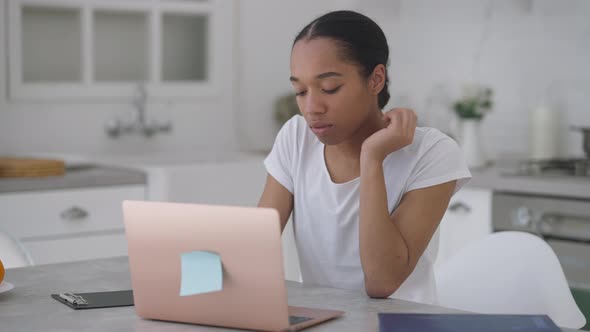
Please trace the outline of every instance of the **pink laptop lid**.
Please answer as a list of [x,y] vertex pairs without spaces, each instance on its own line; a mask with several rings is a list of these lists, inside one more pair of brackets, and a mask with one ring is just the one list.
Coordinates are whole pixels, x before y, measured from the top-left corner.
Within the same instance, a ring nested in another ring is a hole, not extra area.
[[[272,209],[138,201],[124,201],[123,208],[132,284],[136,311],[139,316],[144,318],[210,325],[271,331],[289,328],[287,295],[284,278],[278,211]],[[223,268],[223,287],[222,291],[180,297],[181,279],[181,254],[199,250],[215,252],[220,255]]]

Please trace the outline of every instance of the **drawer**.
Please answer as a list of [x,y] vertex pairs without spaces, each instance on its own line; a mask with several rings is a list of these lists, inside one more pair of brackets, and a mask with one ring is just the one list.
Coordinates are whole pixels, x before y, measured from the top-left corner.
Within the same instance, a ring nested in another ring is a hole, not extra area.
[[124,229],[121,202],[126,199],[145,199],[145,186],[122,186],[120,187],[110,187],[86,189],[66,190],[43,192],[32,192],[4,195],[0,195],[0,227],[20,239],[89,232],[113,229]]
[[23,241],[23,245],[29,252],[33,260],[35,265],[93,259],[127,255],[127,244],[124,231],[112,232],[106,234],[50,240],[39,240]]

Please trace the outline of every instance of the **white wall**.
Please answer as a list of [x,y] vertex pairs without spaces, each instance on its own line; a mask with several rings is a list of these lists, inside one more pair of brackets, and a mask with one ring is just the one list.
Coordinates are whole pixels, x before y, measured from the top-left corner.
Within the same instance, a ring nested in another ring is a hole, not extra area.
[[0,0],[0,153],[54,152],[74,154],[114,154],[141,153],[167,151],[188,151],[202,149],[236,149],[236,126],[234,112],[234,83],[235,67],[233,43],[234,30],[233,21],[224,23],[225,32],[220,33],[230,39],[225,53],[218,59],[227,70],[223,72],[221,93],[218,97],[201,100],[170,100],[150,101],[148,105],[148,118],[173,121],[173,133],[158,135],[149,139],[137,136],[129,136],[111,140],[105,133],[105,124],[116,117],[122,118],[135,116],[131,101],[112,101],[78,102],[68,101],[45,103],[9,101],[7,78],[6,26],[5,15],[8,0]]
[[[387,35],[391,51],[390,71],[392,100],[388,106],[410,106],[417,110],[422,124],[436,126],[447,131],[453,127],[447,105],[451,99],[458,97],[462,83],[473,81],[491,84],[495,91],[495,108],[483,124],[483,136],[491,154],[525,154],[527,149],[528,112],[546,98],[563,116],[562,134],[564,155],[582,155],[581,134],[567,131],[567,125],[574,123],[590,126],[590,19],[590,1],[516,0],[511,1],[461,0],[434,1],[430,0],[273,0],[237,1],[235,30],[227,23],[227,36],[237,38],[234,44],[237,52],[229,48],[223,58],[227,70],[223,73],[224,91],[221,98],[199,102],[173,100],[149,104],[150,116],[174,121],[173,135],[162,135],[149,140],[137,137],[127,137],[116,140],[109,139],[103,132],[105,123],[117,116],[132,115],[131,102],[73,103],[65,102],[54,104],[17,103],[7,100],[5,21],[0,27],[0,152],[54,151],[78,153],[120,153],[170,150],[183,151],[204,148],[231,148],[238,146],[247,150],[265,150],[270,148],[277,130],[272,113],[272,104],[278,95],[292,91],[288,78],[290,47],[296,33],[314,18],[330,10],[348,8],[359,10],[374,18],[382,27]],[[0,17],[4,17],[6,0],[0,0]]]
[[290,72],[289,60],[292,43],[297,33],[312,19],[328,11],[331,7],[331,1],[303,0],[281,0],[275,1],[257,0],[238,1],[239,23],[238,41],[239,57],[239,76],[238,107],[236,111],[242,128],[240,144],[244,149],[263,150],[271,147],[278,129],[275,122],[272,108],[275,98],[283,94],[292,92],[292,87],[289,81]]
[[240,82],[239,113],[242,117],[242,143],[248,147],[262,149],[270,147],[276,132],[272,116],[272,102],[280,93],[290,91],[289,77],[289,54],[292,41],[296,33],[313,18],[329,10],[349,8],[363,12],[376,20],[386,32],[391,51],[390,75],[392,100],[388,106],[410,106],[417,110],[422,124],[452,131],[456,124],[448,108],[451,100],[460,96],[462,85],[467,82],[479,82],[491,85],[495,93],[495,108],[483,124],[483,135],[490,155],[511,154],[526,155],[528,146],[528,117],[530,111],[545,100],[558,111],[562,118],[561,134],[563,155],[582,155],[581,134],[568,131],[569,124],[590,125],[590,1],[516,0],[512,1],[486,0],[451,0],[443,1],[421,0],[309,1],[279,1],[249,0],[240,3]]

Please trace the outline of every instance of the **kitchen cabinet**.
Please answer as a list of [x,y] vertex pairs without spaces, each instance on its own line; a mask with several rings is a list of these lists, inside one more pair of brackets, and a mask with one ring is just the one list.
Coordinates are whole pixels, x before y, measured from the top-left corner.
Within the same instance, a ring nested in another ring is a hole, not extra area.
[[452,197],[447,210],[439,226],[439,240],[438,255],[435,264],[435,270],[444,265],[453,255],[473,242],[484,237],[492,232],[492,191],[488,189],[475,188],[471,187],[465,187]]
[[188,97],[193,98],[219,96],[222,68],[232,66],[233,28],[234,2],[225,0],[181,1],[183,0],[9,0],[5,18],[8,23],[9,89],[10,99],[40,100],[55,100],[78,98],[129,98],[133,96],[139,83],[145,85],[149,96],[156,98]]
[[126,255],[127,251],[121,207],[123,199],[145,199],[145,185],[124,185],[122,186],[90,187],[85,188],[7,193],[0,194],[0,227],[5,231],[21,241],[24,248],[28,251],[35,264],[43,264],[106,257]]

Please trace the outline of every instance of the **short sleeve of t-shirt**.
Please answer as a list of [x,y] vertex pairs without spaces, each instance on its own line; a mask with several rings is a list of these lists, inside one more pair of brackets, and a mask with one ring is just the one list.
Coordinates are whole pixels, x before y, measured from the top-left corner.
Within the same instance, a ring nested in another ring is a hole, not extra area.
[[294,181],[293,177],[294,173],[294,163],[296,158],[295,154],[297,145],[297,119],[296,115],[285,123],[277,135],[272,150],[264,161],[267,172],[290,192],[294,193]]
[[417,189],[424,188],[444,183],[455,180],[457,181],[454,193],[460,190],[471,178],[471,174],[466,164],[462,151],[454,140],[435,129],[431,129],[426,135],[424,144],[421,149],[419,158],[407,181],[406,188],[406,192]]

